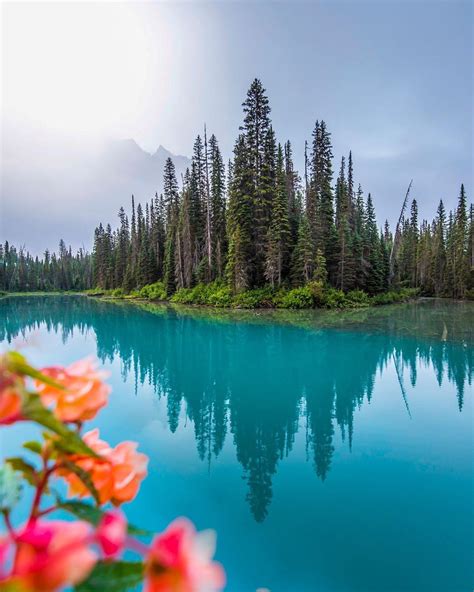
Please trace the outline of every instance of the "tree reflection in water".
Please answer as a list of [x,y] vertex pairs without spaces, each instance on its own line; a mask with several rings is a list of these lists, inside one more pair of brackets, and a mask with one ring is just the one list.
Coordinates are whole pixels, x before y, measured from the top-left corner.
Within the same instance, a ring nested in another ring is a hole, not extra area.
[[76,331],[83,333],[92,329],[96,336],[98,357],[103,361],[120,357],[124,380],[132,370],[139,385],[149,381],[158,397],[166,397],[169,429],[175,433],[183,412],[193,422],[198,453],[201,460],[208,462],[222,450],[226,436],[230,433],[248,485],[247,498],[255,520],[265,519],[272,496],[272,478],[279,462],[292,448],[298,428],[305,424],[308,455],[312,457],[316,474],[322,480],[326,479],[331,467],[336,426],[350,447],[354,436],[354,410],[372,399],[376,374],[391,365],[397,370],[401,394],[410,413],[406,387],[407,379],[415,387],[419,365],[431,366],[440,386],[444,379],[454,383],[460,412],[463,407],[466,386],[471,384],[473,372],[473,348],[474,304],[431,301],[344,313],[250,313],[185,310],[162,306],[104,302],[83,297],[23,297],[4,299],[0,304],[0,341],[8,342],[42,326],[61,335],[64,342]]

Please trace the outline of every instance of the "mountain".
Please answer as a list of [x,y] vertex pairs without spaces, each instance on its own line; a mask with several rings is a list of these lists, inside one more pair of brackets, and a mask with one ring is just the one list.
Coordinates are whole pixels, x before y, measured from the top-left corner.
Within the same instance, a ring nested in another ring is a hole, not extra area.
[[16,245],[25,245],[32,253],[40,254],[47,248],[55,250],[61,237],[75,249],[82,245],[91,249],[94,229],[98,222],[116,224],[118,208],[123,205],[128,211],[132,193],[137,202],[148,200],[163,188],[162,176],[166,158],[171,157],[175,165],[178,183],[191,161],[185,156],[175,155],[160,145],[154,153],[145,152],[133,139],[108,141],[104,143],[86,146],[57,138],[36,136],[33,142],[24,137],[6,144],[2,158],[0,212],[0,240],[8,240]]

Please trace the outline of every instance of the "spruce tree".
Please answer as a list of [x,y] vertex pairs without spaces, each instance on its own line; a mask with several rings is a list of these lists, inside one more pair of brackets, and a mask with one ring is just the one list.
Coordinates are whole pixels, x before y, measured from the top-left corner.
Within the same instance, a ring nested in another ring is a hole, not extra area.
[[165,289],[168,295],[172,295],[176,289],[175,262],[176,243],[178,232],[179,199],[178,186],[176,178],[175,168],[172,159],[168,157],[165,163],[164,172],[164,200],[166,211],[166,234],[164,260],[164,279]]
[[212,210],[213,243],[212,247],[213,259],[213,278],[223,279],[226,261],[227,246],[226,223],[225,176],[225,169],[221,153],[215,135],[212,135],[209,141],[210,179],[210,187]]
[[433,225],[434,229],[433,234],[433,247],[432,274],[434,290],[434,294],[438,296],[442,296],[445,288],[446,258],[446,245],[445,241],[446,225],[446,214],[443,202],[444,201],[440,200],[437,211],[437,215]]
[[336,285],[342,290],[349,290],[354,287],[355,279],[355,266],[353,248],[353,236],[350,218],[352,207],[348,183],[345,176],[345,160],[342,156],[340,171],[337,181],[336,188],[336,215],[337,249],[336,253],[337,260]]
[[286,185],[287,204],[290,229],[289,248],[290,252],[295,248],[298,236],[298,226],[301,214],[301,205],[300,182],[299,176],[294,167],[292,149],[289,139],[284,146],[285,179]]
[[463,298],[467,287],[469,272],[469,266],[468,243],[469,235],[467,211],[467,199],[465,193],[464,185],[462,183],[459,197],[458,204],[454,218],[453,237],[453,256],[454,288],[454,293],[456,297]]
[[265,273],[265,277],[270,283],[272,287],[280,286],[288,273],[289,261],[290,227],[288,216],[288,202],[286,190],[286,182],[284,166],[283,151],[281,145],[278,146],[276,169],[276,190],[275,199],[271,214],[271,219],[268,234]]
[[315,247],[321,249],[326,260],[329,280],[334,283],[337,270],[337,235],[334,217],[334,198],[332,188],[332,147],[330,137],[325,122],[321,120],[313,144],[313,182],[317,195],[316,203],[317,209],[317,220],[315,238]]
[[185,177],[185,184],[183,189],[180,212],[179,211],[178,234],[177,242],[179,246],[175,255],[176,265],[176,276],[178,279],[178,287],[190,288],[193,282],[193,244],[191,228],[191,193],[189,179],[189,170]]
[[370,192],[367,199],[365,223],[364,255],[368,265],[365,288],[369,294],[374,294],[380,291],[384,283],[383,276],[383,268],[380,255],[380,244],[374,209]]
[[270,120],[270,107],[266,92],[260,80],[255,79],[249,88],[246,99],[243,104],[244,121],[241,127],[245,141],[246,150],[248,155],[247,160],[249,183],[247,190],[251,199],[251,214],[253,218],[252,235],[250,246],[252,253],[249,261],[248,276],[249,285],[261,285],[264,281],[264,267],[268,225],[271,214],[272,190],[272,175],[274,175],[275,145],[275,139]]
[[[306,283],[312,280],[315,270],[315,250],[308,216],[306,212],[303,213],[299,224],[298,239],[296,246],[293,253],[292,264],[292,280],[294,285],[298,286]],[[320,249],[316,253],[319,253],[320,257],[324,258]]]
[[241,133],[236,143],[234,150],[234,160],[232,168],[232,176],[229,187],[228,229],[229,243],[229,248],[227,264],[227,277],[232,288],[236,293],[245,290],[251,286],[253,268],[254,268],[252,243],[254,222],[253,215],[253,198],[254,190],[252,174],[249,164],[250,153],[246,143],[246,137]]

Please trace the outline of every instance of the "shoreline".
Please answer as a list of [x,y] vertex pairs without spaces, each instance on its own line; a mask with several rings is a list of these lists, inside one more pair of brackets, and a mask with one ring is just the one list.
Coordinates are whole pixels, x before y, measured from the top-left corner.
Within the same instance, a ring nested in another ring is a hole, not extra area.
[[[298,329],[317,331],[333,330],[355,332],[363,331],[374,336],[384,332],[397,334],[401,337],[423,339],[435,342],[461,343],[465,345],[474,343],[474,335],[471,328],[474,311],[474,301],[446,298],[421,297],[389,305],[364,307],[345,309],[326,309],[322,308],[302,309],[261,308],[245,309],[215,307],[196,304],[192,305],[179,304],[167,301],[151,300],[140,298],[119,298],[110,296],[100,297],[78,292],[63,294],[72,306],[87,306],[87,302],[94,303],[104,310],[110,306],[131,314],[137,311],[159,317],[169,315],[182,319],[188,318],[199,322],[222,323],[238,323],[263,325],[281,325]],[[19,305],[23,299],[27,307],[29,296],[33,305],[34,298],[42,298],[46,307],[48,298],[53,302],[59,293],[52,292],[9,294],[13,307],[15,300]],[[422,322],[424,311],[435,307],[438,311],[438,323],[427,326]],[[67,307],[69,303],[56,301],[55,307]],[[455,311],[455,320],[450,316]]]
[[[296,312],[325,311],[340,312],[361,310],[396,304],[403,304],[423,299],[457,300],[451,298],[427,297],[411,294],[404,295],[399,298],[385,302],[372,302],[368,300],[364,302],[346,302],[339,306],[280,306],[272,304],[258,305],[222,305],[199,302],[180,302],[172,299],[148,298],[138,295],[124,295],[116,296],[105,292],[89,293],[85,291],[34,291],[30,292],[8,292],[0,293],[0,300],[9,297],[50,297],[57,296],[86,297],[101,301],[118,302],[126,302],[161,305],[166,306],[222,311],[291,311]],[[384,292],[377,296],[383,296],[393,292]],[[456,299],[463,302],[467,300]]]
[[[266,301],[262,304],[254,301],[249,305],[244,303],[223,305],[206,302],[195,302],[177,299],[173,298],[178,292],[170,298],[159,298],[147,297],[137,292],[127,295],[116,295],[107,290],[69,291],[42,291],[20,292],[0,292],[0,299],[12,297],[62,297],[66,296],[75,297],[79,296],[107,302],[128,302],[140,304],[150,304],[160,306],[167,306],[177,309],[191,309],[207,311],[227,311],[284,312],[306,312],[323,311],[336,313],[347,311],[351,312],[384,307],[389,305],[402,304],[419,301],[432,301],[465,303],[474,302],[469,298],[454,298],[447,296],[428,296],[420,295],[417,289],[410,288],[393,291],[383,292],[371,297],[362,292],[366,299],[362,301],[351,301],[346,299],[338,305],[328,306],[323,304],[308,306],[283,306]],[[259,289],[242,294],[246,295]]]

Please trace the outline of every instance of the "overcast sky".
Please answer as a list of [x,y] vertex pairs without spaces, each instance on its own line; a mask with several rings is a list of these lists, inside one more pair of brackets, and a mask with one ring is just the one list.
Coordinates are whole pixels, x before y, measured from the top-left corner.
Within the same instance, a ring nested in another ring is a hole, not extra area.
[[[440,197],[453,207],[463,181],[472,200],[473,74],[473,10],[471,1],[354,1],[297,2],[77,3],[7,3],[2,5],[2,239],[12,238],[28,245],[29,236],[21,237],[21,198],[6,194],[4,180],[8,167],[22,156],[26,178],[30,167],[41,168],[41,178],[53,187],[58,166],[73,169],[83,166],[83,157],[62,163],[60,154],[51,151],[38,160],[36,151],[52,137],[83,151],[104,138],[131,138],[151,153],[161,144],[176,154],[190,155],[194,138],[206,121],[209,130],[216,134],[228,158],[242,118],[241,104],[252,78],[259,77],[268,91],[275,130],[280,141],[292,140],[298,167],[302,162],[303,148],[316,119],[325,119],[333,138],[336,159],[352,149],[357,180],[374,197],[379,219],[395,220],[408,182],[414,178],[413,195],[419,200],[422,215],[431,218]],[[37,228],[56,241],[61,235],[66,239],[81,198],[77,194],[60,224],[56,216],[54,228]],[[84,228],[84,244],[90,245],[92,228]],[[118,206],[128,197],[117,196]]]

